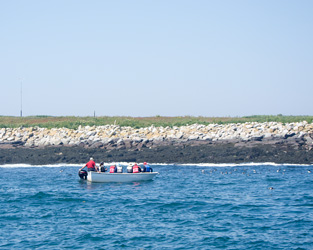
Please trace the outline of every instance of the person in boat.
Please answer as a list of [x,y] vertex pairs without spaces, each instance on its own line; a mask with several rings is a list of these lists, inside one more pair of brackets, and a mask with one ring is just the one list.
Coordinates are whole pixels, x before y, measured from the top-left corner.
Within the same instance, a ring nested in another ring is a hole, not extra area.
[[87,171],[97,171],[96,163],[95,162],[93,158],[91,157],[89,162],[87,162],[85,166],[80,169],[80,171],[84,169],[86,167],[87,167]]
[[127,167],[127,173],[133,173],[133,168],[132,164],[129,164]]
[[117,164],[117,173],[123,173],[123,167],[119,164]]
[[133,173],[140,173],[141,171],[141,169],[137,164],[136,162],[133,167]]
[[117,172],[117,168],[116,165],[112,165],[111,167],[110,165],[110,173],[116,173]]
[[99,172],[106,172],[107,170],[108,169],[104,167],[104,162],[101,162],[99,166]]
[[141,172],[146,172],[146,168],[144,164],[142,165],[144,166],[140,166],[141,170]]
[[144,162],[143,165],[145,166],[146,172],[153,172],[153,170],[150,165],[147,164],[147,162]]

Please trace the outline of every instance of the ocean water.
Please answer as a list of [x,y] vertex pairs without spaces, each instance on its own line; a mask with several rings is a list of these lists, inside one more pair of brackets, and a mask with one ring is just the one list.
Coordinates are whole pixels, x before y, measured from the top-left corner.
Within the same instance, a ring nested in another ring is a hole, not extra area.
[[54,166],[40,166],[10,165],[0,166],[0,249],[212,249],[313,249],[313,166],[281,165],[266,164],[232,165],[153,165],[154,170],[161,173],[152,181],[133,183],[89,183],[79,179],[77,173],[79,166],[62,165]]

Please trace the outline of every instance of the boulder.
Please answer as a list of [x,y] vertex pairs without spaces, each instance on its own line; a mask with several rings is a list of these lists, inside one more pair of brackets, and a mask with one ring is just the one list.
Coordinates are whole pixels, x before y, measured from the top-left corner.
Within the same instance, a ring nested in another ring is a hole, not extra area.
[[98,141],[99,142],[92,143],[90,146],[90,148],[100,148],[104,146],[102,142]]

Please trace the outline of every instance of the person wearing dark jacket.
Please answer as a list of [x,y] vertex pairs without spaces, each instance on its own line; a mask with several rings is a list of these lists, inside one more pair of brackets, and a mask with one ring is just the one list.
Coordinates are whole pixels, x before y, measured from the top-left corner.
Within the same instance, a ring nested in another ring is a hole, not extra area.
[[107,170],[108,169],[104,167],[104,162],[101,162],[99,166],[99,172],[106,172]]
[[146,168],[144,164],[143,166],[140,166],[141,170],[141,172],[146,172]]
[[146,163],[148,162],[145,162],[143,163],[146,169],[146,172],[153,172],[153,169],[150,167],[151,166]]

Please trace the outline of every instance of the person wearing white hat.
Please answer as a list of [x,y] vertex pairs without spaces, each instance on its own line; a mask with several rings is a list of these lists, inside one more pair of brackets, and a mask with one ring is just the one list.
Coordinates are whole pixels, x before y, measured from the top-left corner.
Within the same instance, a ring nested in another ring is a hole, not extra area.
[[87,171],[96,171],[96,164],[93,158],[91,157],[89,162],[87,162],[85,166],[80,169],[80,171],[82,170],[86,167],[87,167]]
[[129,164],[127,167],[127,173],[132,173],[133,172],[133,168],[132,164]]
[[123,172],[123,168],[118,162],[117,167],[117,173],[122,173]]

